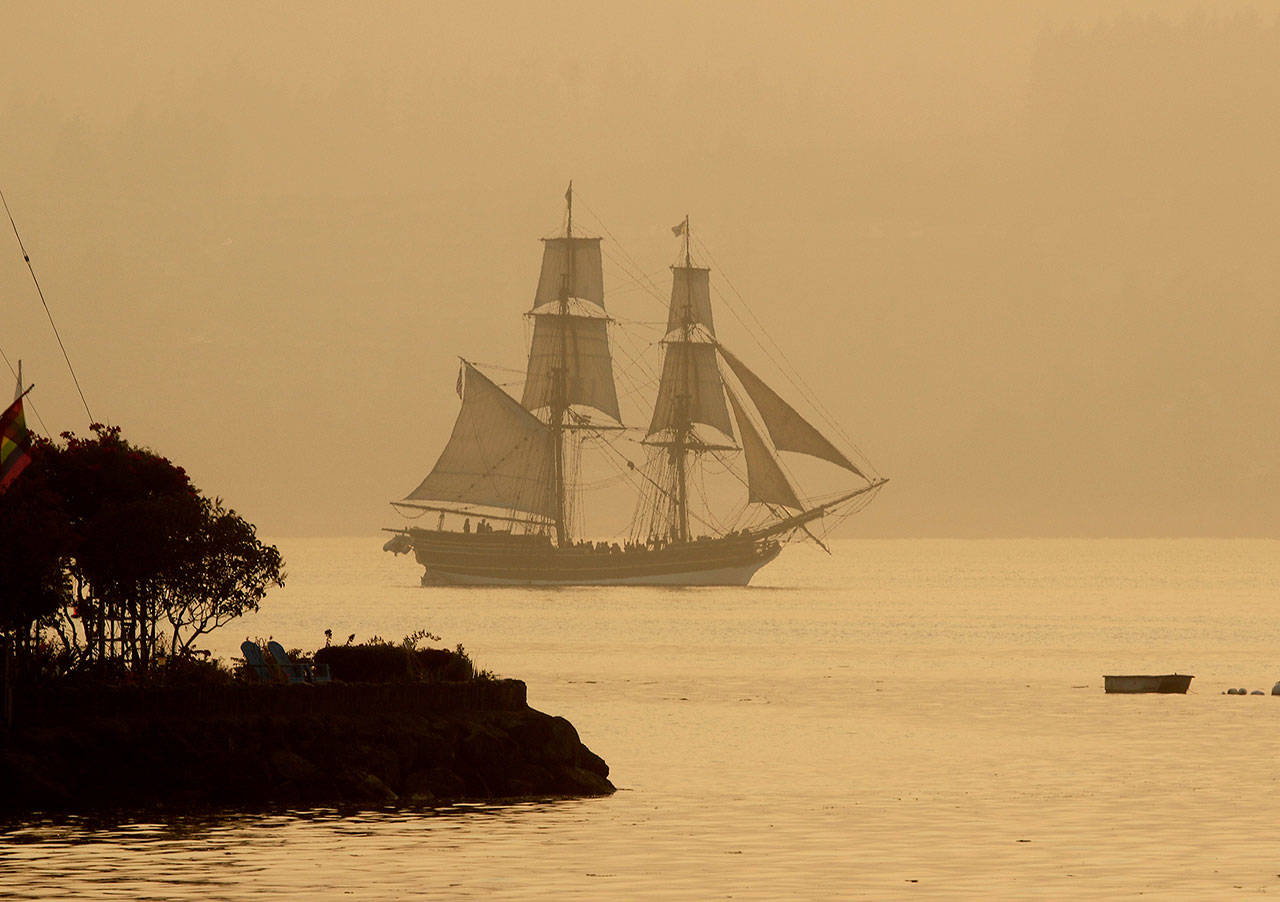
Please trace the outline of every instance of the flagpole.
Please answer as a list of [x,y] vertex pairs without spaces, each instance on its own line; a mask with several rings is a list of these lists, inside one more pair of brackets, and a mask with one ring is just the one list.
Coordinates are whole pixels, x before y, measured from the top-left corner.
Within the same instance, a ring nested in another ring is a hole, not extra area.
[[31,434],[25,423],[25,417],[21,408],[22,400],[36,386],[32,385],[20,394],[0,415],[0,433],[5,441],[0,446],[0,493],[5,492],[31,461]]

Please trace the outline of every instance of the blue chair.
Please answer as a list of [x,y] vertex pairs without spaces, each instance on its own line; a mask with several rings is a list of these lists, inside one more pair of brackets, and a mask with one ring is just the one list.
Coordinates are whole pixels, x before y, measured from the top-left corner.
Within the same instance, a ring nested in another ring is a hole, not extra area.
[[278,642],[272,641],[268,643],[268,649],[280,670],[286,677],[290,683],[313,682],[329,682],[330,678],[328,666],[324,665],[317,669],[314,665],[294,662]]
[[261,649],[255,642],[246,641],[241,644],[241,651],[247,666],[256,677],[263,682],[268,683],[275,681],[275,675],[265,659]]

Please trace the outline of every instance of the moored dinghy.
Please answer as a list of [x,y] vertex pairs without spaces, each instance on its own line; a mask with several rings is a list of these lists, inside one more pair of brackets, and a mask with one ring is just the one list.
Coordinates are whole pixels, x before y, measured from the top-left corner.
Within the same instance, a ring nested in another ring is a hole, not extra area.
[[1186,694],[1193,675],[1174,674],[1157,675],[1104,675],[1105,693],[1112,694],[1160,693],[1165,694]]

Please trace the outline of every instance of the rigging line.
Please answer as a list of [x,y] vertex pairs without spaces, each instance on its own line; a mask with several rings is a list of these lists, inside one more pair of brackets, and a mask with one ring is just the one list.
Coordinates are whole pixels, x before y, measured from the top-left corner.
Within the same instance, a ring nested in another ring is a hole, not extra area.
[[[639,372],[641,377],[649,384],[657,382],[659,378],[658,373],[649,367],[645,360],[643,351],[638,352],[623,342],[615,342],[613,348],[617,353],[626,358],[631,367]],[[625,371],[628,379],[634,380],[630,372]]]
[[629,259],[636,270],[643,273],[644,269],[631,256],[619,240],[613,234],[608,228],[603,219],[594,209],[584,202],[581,202],[581,206],[585,208],[588,213],[596,223],[603,230],[613,243],[613,244],[623,255]]
[[620,368],[618,375],[634,385],[648,386],[656,384],[659,378],[658,374],[649,368],[642,354],[638,354],[628,348],[615,346],[618,356],[625,358],[626,366]]
[[[725,306],[746,329],[756,343],[805,399],[809,401],[861,459],[875,475],[875,468],[866,454],[832,415],[794,367],[760,320],[706,245],[700,239],[694,238],[700,248],[715,266],[721,277],[737,297],[743,308],[774,347],[776,357],[738,313],[734,305],[726,303]],[[717,291],[726,302],[729,297]]]
[[[781,346],[776,341],[744,297],[712,252],[700,239],[694,238],[700,249],[713,263],[724,282],[732,290],[744,311],[755,323],[758,334],[741,317],[727,295],[717,289],[717,293],[722,298],[727,309],[740,324],[745,327],[765,354],[804,398],[814,405],[837,431],[844,432],[840,424],[822,405],[820,400],[782,350]],[[772,352],[759,338],[760,333],[764,335],[772,346]]]
[[34,284],[65,360],[80,398],[91,423],[95,422],[64,344],[53,318],[49,307],[35,273],[28,254],[25,249],[12,214],[2,191],[0,191],[0,202],[2,202],[21,251],[30,273]]
[[[601,244],[605,254],[621,268],[627,271],[628,275],[632,276],[637,284],[643,286],[645,280],[649,278],[644,269],[620,244],[609,231],[610,244]],[[599,225],[603,227],[603,223],[597,221]],[[606,227],[604,231],[608,232]]]
[[743,309],[751,318],[760,332],[765,335],[769,342],[773,346],[772,350],[761,341],[758,336],[742,318],[733,305],[728,303],[729,297],[721,292],[717,292],[726,303],[725,305],[740,323],[752,333],[752,337],[769,358],[804,397],[820,409],[836,428],[840,428],[839,424],[824,410],[812,390],[803,379],[753,310],[709,250],[699,240],[699,245],[716,266],[721,277],[733,292]]
[[[43,420],[36,406],[29,396],[24,401],[24,406],[30,409],[37,419],[44,434],[48,436],[52,436],[52,434]],[[12,364],[2,348],[0,348],[0,356],[8,367],[15,380],[20,379],[19,374]]]
[[[620,259],[610,250],[604,250],[604,256],[628,278],[632,280],[625,290],[637,289],[645,296],[652,299],[656,304],[665,307],[667,302],[663,299],[659,290],[655,287],[651,277],[643,271],[639,271],[639,275]],[[624,294],[624,289],[616,289],[611,291],[611,295]],[[650,284],[645,284],[646,280]]]
[[635,392],[636,380],[631,370],[638,371],[645,384],[651,384],[659,380],[656,371],[652,370],[644,359],[643,350],[639,351],[629,345],[633,344],[632,336],[627,335],[625,331],[621,332],[615,331],[614,336],[615,340],[612,344],[612,350],[626,359],[629,365],[614,374],[624,376],[633,386]]
[[[632,473],[637,474],[652,484],[665,495],[668,494],[664,489],[643,473],[643,465],[638,466],[623,455],[611,443],[602,442],[603,447],[615,454],[626,463],[628,472],[621,474],[635,485],[634,481],[630,478]],[[723,530],[718,524],[709,522],[695,512],[689,511],[690,516],[704,526],[713,530]]]
[[484,367],[484,368],[523,375],[525,371],[521,369],[514,368],[481,361],[470,361],[473,366]]
[[651,287],[653,296],[659,303],[666,304],[662,299],[662,292],[658,285],[646,274],[644,269],[629,253],[619,240],[612,233],[599,215],[588,205],[582,203],[588,213],[611,240],[615,248],[629,261],[634,270],[640,273],[643,278]]
[[665,321],[631,319],[623,317],[614,316],[614,320],[616,323],[630,327],[643,328],[647,328],[654,332],[656,332],[665,325]]
[[733,467],[725,457],[730,452],[712,451],[711,456],[720,464],[724,471],[731,475],[745,488],[750,489],[748,479],[738,472],[737,468]]
[[728,276],[721,271],[724,281],[733,291],[746,311],[773,345],[775,354],[769,350],[735,309],[736,305],[730,305],[728,296],[717,288],[716,292],[732,315],[749,333],[756,344],[773,363],[801,397],[807,400],[823,418],[829,428],[836,432],[858,459],[864,469],[875,477],[879,476],[876,466],[867,454],[823,403],[801,375],[772,337]]
[[611,244],[608,249],[604,251],[605,255],[614,265],[619,267],[633,281],[619,289],[615,289],[613,293],[620,291],[635,291],[640,290],[655,295],[656,289],[652,286],[657,284],[656,280],[666,269],[649,272],[640,272],[638,276],[632,272],[630,266],[624,266],[622,261],[615,256]]

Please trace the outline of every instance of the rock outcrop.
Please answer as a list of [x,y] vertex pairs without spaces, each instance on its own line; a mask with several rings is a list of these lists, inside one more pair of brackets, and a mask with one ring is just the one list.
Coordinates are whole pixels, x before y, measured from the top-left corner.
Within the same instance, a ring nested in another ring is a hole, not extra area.
[[571,722],[527,707],[524,684],[513,679],[460,683],[352,684],[208,687],[185,689],[109,689],[46,691],[18,699],[14,728],[0,738],[0,812],[14,813],[163,807],[167,808],[425,804],[520,797],[601,795],[613,792],[605,762],[582,744]]

